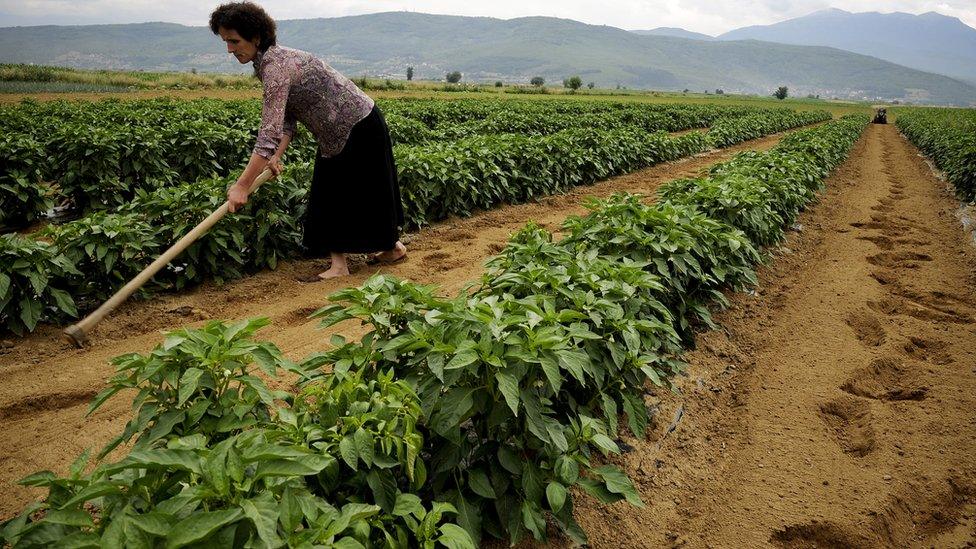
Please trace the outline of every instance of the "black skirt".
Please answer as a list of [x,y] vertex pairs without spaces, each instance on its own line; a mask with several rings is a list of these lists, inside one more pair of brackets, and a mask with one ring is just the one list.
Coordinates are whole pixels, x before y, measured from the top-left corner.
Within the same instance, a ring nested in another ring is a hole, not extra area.
[[354,126],[341,153],[331,157],[317,157],[315,164],[304,224],[304,246],[309,257],[326,257],[330,252],[343,253],[367,253],[393,249],[399,238],[399,230],[405,223],[391,141],[388,128],[380,110],[375,105],[369,115]]

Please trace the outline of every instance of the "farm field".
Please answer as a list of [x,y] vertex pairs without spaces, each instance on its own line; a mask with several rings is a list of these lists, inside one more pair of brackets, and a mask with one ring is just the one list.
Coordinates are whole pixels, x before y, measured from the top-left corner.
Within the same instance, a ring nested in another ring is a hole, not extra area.
[[[72,104],[68,103],[30,103],[5,110],[4,173],[0,175],[0,201],[7,233],[0,238],[0,252],[7,260],[0,296],[0,323],[15,333],[33,330],[38,323],[73,316],[107,297],[146,263],[223,201],[237,159],[248,156],[260,108],[255,101],[156,101]],[[519,203],[657,163],[732,145],[745,140],[830,119],[829,112],[730,106],[621,104],[608,102],[526,102],[417,100],[384,102],[391,128],[408,230],[454,215],[463,216],[504,203]],[[146,290],[178,289],[210,278],[227,281],[300,254],[300,222],[316,144],[307,134],[299,134],[288,152],[289,171],[266,188],[243,213],[224,221],[156,277]],[[44,212],[59,203],[77,220],[47,224]],[[14,234],[18,226],[28,228],[29,236]]]
[[[976,430],[973,415],[976,384],[976,250],[955,216],[959,203],[894,126],[867,125],[863,116],[825,122],[820,114],[790,118],[733,110],[661,128],[649,117],[637,127],[593,127],[602,157],[589,157],[592,165],[610,164],[526,195],[523,190],[558,173],[558,167],[521,181],[498,196],[443,209],[444,199],[411,202],[410,258],[403,264],[380,268],[359,263],[350,279],[305,285],[295,280],[322,265],[282,253],[283,262],[245,259],[238,278],[219,285],[203,275],[126,304],[96,330],[94,347],[76,351],[59,342],[55,317],[21,338],[8,333],[0,351],[0,432],[5,444],[0,461],[0,515],[10,519],[46,490],[16,486],[16,480],[44,468],[63,474],[86,447],[97,451],[126,427],[133,391],[125,390],[85,417],[87,406],[113,374],[112,357],[149,352],[170,331],[216,319],[270,318],[253,339],[274,343],[291,362],[331,348],[334,333],[356,342],[370,328],[350,319],[323,330],[310,316],[338,289],[376,283],[376,272],[437,287],[437,295],[452,296],[467,288],[488,307],[505,294],[529,301],[562,283],[539,273],[569,268],[569,277],[624,277],[649,300],[614,297],[635,318],[641,335],[580,318],[574,330],[603,330],[641,349],[639,370],[581,334],[564,336],[578,348],[553,347],[553,353],[590,353],[585,371],[537,372],[537,380],[498,380],[500,410],[467,416],[476,429],[483,420],[492,448],[516,445],[523,460],[561,486],[534,495],[525,469],[501,471],[485,456],[469,458],[485,479],[465,470],[459,493],[431,462],[426,471],[461,510],[431,524],[445,546],[467,546],[453,523],[473,531],[465,505],[485,505],[485,539],[499,530],[523,539],[546,534],[543,511],[556,511],[548,533],[551,546],[580,540],[566,508],[595,547],[665,545],[712,546],[962,546],[975,540]],[[567,140],[555,157],[586,146],[574,127],[545,127],[538,136],[508,143],[491,124],[439,128],[427,118],[428,130],[402,121],[400,156],[407,147],[426,160],[440,151],[455,158],[459,146],[486,147],[523,168],[537,164],[514,153],[542,140]],[[472,379],[438,380],[399,353],[394,333],[385,335],[384,366],[434,383],[437,407]],[[592,414],[596,434],[571,451],[552,432]],[[545,430],[538,430],[524,386],[513,400],[505,382],[546,388]],[[485,357],[459,361],[466,348],[449,348],[447,371],[462,374]],[[360,508],[373,527],[402,528],[411,521]],[[503,496],[529,509],[510,521],[488,501]],[[138,197],[106,208],[108,215],[136,214],[150,199]],[[614,385],[592,388],[600,362],[620,368]],[[271,390],[293,391],[296,375],[262,376]],[[517,432],[501,439],[489,416],[506,413]],[[561,470],[570,454],[587,483],[574,484]],[[424,433],[433,448],[452,440],[449,431],[438,427]],[[469,320],[445,301],[437,303],[460,331]],[[79,525],[76,517],[36,529],[50,535]],[[358,480],[367,500],[386,507],[372,481]],[[344,371],[341,352],[308,363]],[[294,171],[282,195],[291,201],[303,175]],[[673,242],[651,252],[643,230]],[[548,318],[542,305],[527,322],[569,323]],[[108,455],[108,461],[124,460],[132,441]],[[964,180],[948,171],[960,197],[967,198]],[[604,258],[639,262],[622,272]],[[500,475],[523,476],[520,489],[500,480]],[[107,289],[81,285],[93,300]],[[475,173],[474,181],[489,182],[492,171]],[[432,172],[422,172],[414,188],[421,189]],[[357,462],[342,449],[343,468]],[[731,303],[719,313],[720,290]],[[269,202],[268,211],[292,202]],[[415,109],[404,117],[423,120]]]
[[[672,103],[751,106],[768,108],[783,107],[798,110],[826,110],[837,116],[871,112],[871,105],[861,102],[789,98],[782,100],[766,97],[736,95],[730,94],[721,96],[689,93],[603,90],[576,94],[512,94],[482,91],[446,92],[421,87],[417,89],[397,90],[370,90],[370,95],[378,99],[420,98],[453,100],[458,98],[473,99],[493,99],[523,101],[606,101],[653,104]],[[186,100],[201,99],[220,99],[227,100],[256,99],[261,97],[260,91],[255,89],[171,89],[167,90],[141,90],[121,92],[62,92],[0,93],[0,104],[16,104],[25,100],[42,101],[72,100],[99,101],[104,99],[135,100],[170,98]]]

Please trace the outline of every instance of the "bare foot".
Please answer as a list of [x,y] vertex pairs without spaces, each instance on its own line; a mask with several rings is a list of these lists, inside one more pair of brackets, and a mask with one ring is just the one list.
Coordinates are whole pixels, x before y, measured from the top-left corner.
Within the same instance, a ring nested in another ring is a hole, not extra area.
[[407,250],[403,242],[397,241],[393,249],[377,253],[373,257],[377,263],[393,263],[405,258],[407,254]]
[[349,270],[347,266],[337,267],[339,266],[332,266],[327,270],[323,272],[318,274],[318,277],[325,280],[344,276],[348,276],[350,274]]

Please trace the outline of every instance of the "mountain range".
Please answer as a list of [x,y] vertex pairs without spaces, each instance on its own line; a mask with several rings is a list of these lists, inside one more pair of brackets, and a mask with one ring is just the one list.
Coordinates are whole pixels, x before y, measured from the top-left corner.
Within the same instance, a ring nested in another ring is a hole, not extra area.
[[957,18],[930,12],[919,15],[898,12],[884,14],[876,12],[852,13],[837,9],[828,9],[805,16],[770,25],[743,27],[718,36],[718,40],[737,40],[750,39],[789,44],[833,47],[882,59],[913,68],[976,82],[976,29],[968,26]]
[[[787,85],[792,94],[843,98],[900,100],[961,105],[976,103],[976,86],[952,78],[902,66],[878,58],[829,47],[773,43],[754,40],[707,40],[661,35],[661,28],[646,34],[548,17],[526,17],[508,20],[398,12],[391,12],[347,17],[278,21],[280,43],[313,52],[349,76],[403,77],[408,66],[414,66],[416,78],[442,79],[446,71],[461,70],[465,81],[527,82],[532,76],[542,76],[549,82],[561,82],[564,77],[575,74],[602,87],[627,87],[672,90],[715,91],[768,94],[778,86]],[[0,62],[58,65],[82,68],[236,72],[247,71],[226,54],[222,43],[205,28],[163,23],[113,25],[0,27]]]

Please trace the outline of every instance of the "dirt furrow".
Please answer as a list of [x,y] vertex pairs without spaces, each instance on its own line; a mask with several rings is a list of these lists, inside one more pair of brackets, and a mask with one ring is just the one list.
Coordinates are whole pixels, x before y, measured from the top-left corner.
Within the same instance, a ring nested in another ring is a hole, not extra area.
[[[208,284],[184,294],[159,296],[147,301],[127,303],[95,330],[93,348],[74,350],[60,341],[58,328],[44,327],[24,340],[7,342],[0,350],[0,373],[5,381],[0,388],[0,517],[8,517],[41,492],[17,486],[15,481],[41,468],[62,472],[80,452],[89,447],[98,448],[121,431],[131,412],[125,395],[113,399],[89,418],[84,417],[89,395],[96,393],[113,372],[109,359],[130,352],[146,352],[162,340],[161,333],[186,325],[198,325],[208,319],[235,319],[258,316],[270,317],[275,323],[258,334],[260,338],[275,342],[291,359],[301,358],[328,345],[328,334],[317,329],[317,322],[306,317],[325,303],[327,295],[343,287],[359,284],[376,272],[385,272],[419,282],[437,284],[447,293],[453,293],[480,278],[485,260],[502,248],[510,234],[531,221],[555,230],[567,216],[585,213],[582,205],[588,196],[604,197],[623,191],[650,194],[662,183],[676,178],[692,176],[742,150],[766,150],[779,142],[781,134],[654,167],[530,203],[499,208],[464,219],[448,220],[412,235],[407,262],[382,268],[360,265],[347,280],[305,284],[295,279],[324,269],[319,261],[296,261],[281,265],[278,269],[222,286]],[[343,326],[344,335],[355,337],[359,327]]]
[[953,214],[959,203],[893,126],[870,126],[847,161],[831,178],[822,200],[801,217],[800,225],[760,275],[761,286],[753,293],[734,296],[731,308],[717,316],[723,329],[701,335],[679,395],[655,394],[648,402],[657,409],[655,428],[648,440],[623,440],[633,449],[619,460],[637,482],[647,509],[586,503],[578,511],[595,547],[972,547],[976,540],[976,266],[976,251]]

